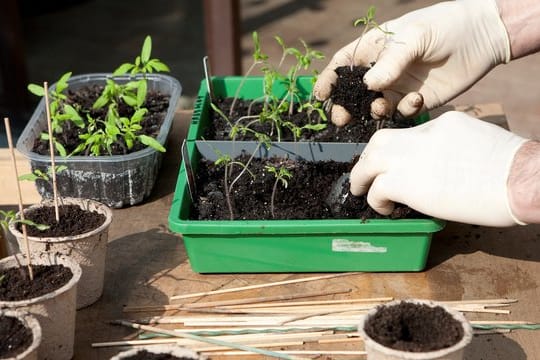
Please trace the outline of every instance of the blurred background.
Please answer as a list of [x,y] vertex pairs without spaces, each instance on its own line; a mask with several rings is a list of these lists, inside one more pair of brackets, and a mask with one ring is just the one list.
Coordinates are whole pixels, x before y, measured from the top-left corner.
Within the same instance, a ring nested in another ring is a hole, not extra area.
[[[2,0],[0,7],[0,115],[11,117],[15,132],[19,132],[28,120],[38,99],[27,93],[25,84],[47,81],[52,84],[65,72],[72,71],[74,75],[86,73],[111,72],[123,62],[132,61],[139,52],[145,35],[151,35],[153,40],[153,55],[169,65],[172,75],[180,81],[184,89],[180,107],[190,108],[203,76],[202,57],[209,54],[215,75],[240,73],[250,65],[252,48],[251,33],[256,30],[260,33],[262,49],[277,61],[281,55],[280,48],[272,37],[279,35],[288,45],[301,46],[298,39],[303,39],[312,47],[324,53],[327,58],[313,65],[321,70],[337,50],[357,37],[361,31],[352,25],[354,19],[364,15],[370,5],[376,5],[376,18],[380,23],[437,1],[423,0],[374,0],[370,1],[348,0],[139,0],[111,1],[107,0]],[[464,94],[453,100],[451,104],[468,105],[491,103],[502,103],[512,130],[527,137],[540,138],[540,103],[537,98],[540,91],[540,55],[534,55],[497,68]]]

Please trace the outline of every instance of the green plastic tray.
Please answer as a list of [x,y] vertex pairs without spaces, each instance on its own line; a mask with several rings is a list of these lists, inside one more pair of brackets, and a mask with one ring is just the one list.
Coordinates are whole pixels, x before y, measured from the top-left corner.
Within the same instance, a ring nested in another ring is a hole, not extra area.
[[[182,234],[186,250],[193,270],[200,273],[249,273],[272,272],[331,272],[354,271],[379,272],[406,271],[420,271],[424,269],[429,251],[432,235],[444,227],[444,221],[433,219],[404,219],[396,220],[374,219],[363,222],[359,220],[279,220],[205,221],[189,220],[191,201],[187,184],[185,165],[182,163],[168,220],[170,229],[175,232]],[[196,172],[199,161],[199,155],[194,142],[188,142],[189,160]]]

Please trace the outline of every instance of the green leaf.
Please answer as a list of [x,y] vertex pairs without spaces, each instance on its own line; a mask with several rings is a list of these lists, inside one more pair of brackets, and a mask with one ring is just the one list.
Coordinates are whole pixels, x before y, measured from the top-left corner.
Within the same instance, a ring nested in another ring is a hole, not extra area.
[[141,121],[146,113],[148,112],[148,110],[144,108],[140,108],[142,109],[139,109],[132,115],[131,120],[133,122],[137,122],[137,123]]
[[122,75],[127,73],[136,66],[130,63],[125,63],[121,65],[113,72],[114,77],[115,76]]
[[138,85],[137,92],[137,98],[136,105],[139,107],[141,107],[144,103],[146,99],[147,91],[147,84],[146,80],[141,80]]
[[149,136],[145,135],[139,135],[138,138],[141,143],[147,146],[149,146],[160,152],[165,152],[166,150],[157,140]]
[[67,156],[67,152],[65,148],[60,142],[56,141],[54,141],[54,145],[56,149],[60,155],[60,156],[65,157]]
[[129,95],[125,94],[127,95],[122,95],[121,98],[126,104],[132,107],[133,107],[137,106],[138,102],[136,101],[138,101],[136,97]]
[[143,45],[141,53],[141,59],[143,64],[147,63],[149,60],[151,55],[152,45],[152,41],[150,36],[148,34],[145,39]]
[[37,96],[42,97],[45,95],[45,91],[43,87],[39,85],[35,84],[29,84],[27,88],[33,94]]
[[168,66],[164,63],[160,61],[157,59],[153,59],[151,60],[150,60],[149,64],[155,71],[160,72],[170,72],[170,70]]
[[32,173],[28,173],[30,174],[24,174],[19,176],[18,179],[18,180],[23,181],[28,181],[35,182],[39,177],[36,175]]
[[108,103],[109,99],[109,97],[104,93],[102,93],[98,99],[95,102],[92,107],[94,109],[98,109],[102,108]]
[[27,225],[32,226],[36,228],[41,231],[46,230],[50,228],[50,226],[43,224],[37,224],[30,220],[26,219],[24,220],[17,220],[18,223],[21,223]]

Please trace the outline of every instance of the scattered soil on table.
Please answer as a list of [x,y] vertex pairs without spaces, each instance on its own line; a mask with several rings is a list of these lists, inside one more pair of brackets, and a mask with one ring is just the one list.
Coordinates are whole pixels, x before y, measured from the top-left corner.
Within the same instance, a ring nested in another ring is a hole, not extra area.
[[193,358],[191,357],[180,357],[174,356],[170,354],[157,354],[149,352],[145,350],[140,350],[142,351],[139,351],[134,355],[124,358],[127,360],[127,359],[132,360],[193,360]]
[[[169,104],[169,96],[155,91],[148,91],[146,100],[142,107],[149,109],[141,122],[142,129],[137,132],[138,135],[143,134],[156,138],[163,123]],[[101,94],[104,87],[100,85],[81,87],[80,89],[67,91],[67,103],[77,108],[82,109],[78,112],[86,123],[87,121],[87,114],[96,119],[104,120],[107,113],[107,106],[100,109],[92,109],[93,104]],[[64,146],[68,154],[72,152],[82,141],[78,136],[84,132],[70,121],[65,121],[62,127],[62,132],[56,135],[56,140]],[[134,152],[145,148],[147,146],[136,141],[132,149],[128,149],[123,139],[119,136],[118,141],[111,146],[111,155],[122,155]],[[48,140],[42,140],[38,138],[35,141],[32,151],[42,155],[49,155],[49,144]],[[118,111],[120,116],[130,118],[134,112],[133,108],[120,101],[120,105]],[[98,122],[98,127],[101,126],[104,128],[104,124]],[[89,155],[87,154],[76,154],[79,155]]]
[[13,358],[22,353],[31,345],[33,338],[31,330],[24,326],[24,324],[17,318],[10,316],[0,316],[0,358],[4,359]]
[[460,323],[441,307],[431,307],[424,304],[412,304],[405,301],[393,306],[381,306],[375,315],[369,318],[365,326],[365,332],[375,341],[385,346],[398,350],[412,352],[421,352],[434,351],[452,346],[463,338],[464,332]]
[[0,273],[0,301],[16,301],[32,299],[52,292],[60,288],[69,282],[73,275],[70,269],[62,265],[32,265],[34,280],[30,281],[27,266],[15,267],[3,270]]
[[[279,158],[253,159],[249,166],[250,174],[245,172],[234,185],[231,194],[234,212],[234,219],[332,219],[421,218],[426,216],[398,203],[393,213],[387,217],[381,216],[368,206],[366,196],[356,197],[348,192],[348,183],[342,184],[348,194],[344,203],[337,207],[328,205],[326,199],[336,180],[344,173],[350,172],[353,164],[330,161],[317,162],[295,161]],[[224,167],[215,165],[211,162],[202,160],[196,173],[196,186],[198,193],[198,200],[193,206],[190,219],[203,220],[230,220],[230,214],[224,189]],[[292,175],[286,188],[282,184],[278,184],[274,203],[274,218],[271,211],[271,198],[276,177],[266,169],[264,165],[271,165],[278,169],[284,165]],[[243,169],[235,165],[229,177],[229,184]],[[249,157],[245,156],[237,159],[245,164]]]
[[[47,230],[40,230],[32,226],[26,226],[28,235],[38,237],[59,237],[79,235],[89,232],[96,229],[104,223],[106,219],[105,215],[94,211],[90,211],[82,209],[77,205],[59,205],[59,222],[56,222],[55,211],[54,206],[43,206],[28,210],[25,214],[25,218],[37,224],[42,224],[50,226]],[[17,224],[17,230],[22,231],[21,224]]]
[[[350,66],[344,66],[336,69],[338,79],[332,90],[331,98],[333,103],[341,105],[351,113],[353,120],[348,124],[342,127],[335,126],[330,120],[330,114],[325,114],[329,120],[326,128],[320,131],[304,130],[297,141],[316,142],[322,142],[367,143],[377,129],[377,122],[373,120],[370,114],[370,103],[377,98],[382,97],[382,93],[368,90],[363,81],[363,77],[368,67],[353,67],[352,72]],[[229,124],[223,117],[212,110],[210,114],[210,123],[203,136],[208,140],[231,140],[230,135],[231,128]],[[234,123],[242,116],[259,114],[262,109],[262,103],[251,100],[237,99],[230,120]],[[301,127],[307,124],[317,124],[326,122],[316,113],[312,113],[310,117],[306,112],[295,112],[291,115],[284,114],[284,120],[293,123],[297,126]],[[264,123],[254,123],[249,127],[261,133],[273,134],[273,141],[277,140],[276,130],[272,131],[272,124],[268,121]],[[224,113],[228,116],[234,98],[218,98],[214,104]],[[414,125],[414,120],[404,120],[397,122],[389,118],[385,123],[384,128],[397,128],[410,127]],[[295,141],[294,134],[287,128],[283,128],[280,141]],[[255,140],[253,134],[249,132],[245,134],[236,134],[236,140]],[[242,123],[245,125],[254,119],[246,120]]]

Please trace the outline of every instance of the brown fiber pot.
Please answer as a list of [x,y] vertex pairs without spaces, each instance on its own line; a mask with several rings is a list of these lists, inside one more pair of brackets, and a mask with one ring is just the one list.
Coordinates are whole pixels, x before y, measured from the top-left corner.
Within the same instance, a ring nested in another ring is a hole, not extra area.
[[[32,299],[16,301],[0,301],[0,308],[24,311],[34,316],[40,324],[42,332],[42,341],[38,349],[39,359],[56,360],[72,359],[73,353],[76,313],[76,301],[77,285],[81,277],[81,268],[76,262],[66,256],[49,253],[39,255],[34,253],[31,260],[34,265],[53,265],[60,264],[70,268],[73,275],[70,281],[62,287],[50,293]],[[0,260],[0,271],[19,266],[14,255]],[[26,257],[20,254],[16,256],[25,267],[27,263]]]
[[[93,200],[74,198],[62,198],[61,202],[64,204],[73,204],[85,209],[103,214],[106,218],[105,222],[98,228],[86,233],[74,236],[59,237],[55,238],[51,237],[41,237],[29,236],[28,239],[31,253],[39,253],[48,252],[62,254],[71,258],[80,265],[82,272],[81,279],[78,286],[77,297],[77,310],[90,305],[99,299],[103,292],[105,269],[105,263],[108,239],[108,230],[112,220],[112,210],[105,205]],[[23,234],[17,230],[15,224],[11,223],[9,227],[10,232],[15,236],[19,244],[21,252],[25,253],[25,248]],[[41,203],[31,206],[23,211],[26,212],[35,208],[43,206],[53,206],[53,200],[47,200]]]
[[[42,337],[42,332],[39,323],[35,317],[23,311],[19,310],[4,309],[0,309],[0,316],[4,316],[16,318],[23,323],[23,325],[31,331],[32,335],[32,341],[29,347],[28,347],[22,352],[18,354],[14,357],[9,358],[11,360],[38,360],[38,348],[41,343]],[[0,360],[7,360],[8,358],[0,358]]]
[[[410,300],[401,300],[393,301],[377,307],[369,311],[363,319],[358,327],[361,336],[364,340],[368,360],[459,360],[463,359],[464,351],[465,347],[472,341],[472,327],[465,317],[460,312],[450,308],[443,304],[428,300],[418,300],[412,299]],[[454,345],[450,347],[434,351],[422,352],[410,352],[393,349],[380,344],[373,340],[364,330],[364,325],[368,320],[372,316],[382,307],[388,307],[396,305],[402,302],[407,302],[417,304],[424,304],[433,307],[440,306],[462,325],[463,331],[463,336],[461,340]]]

